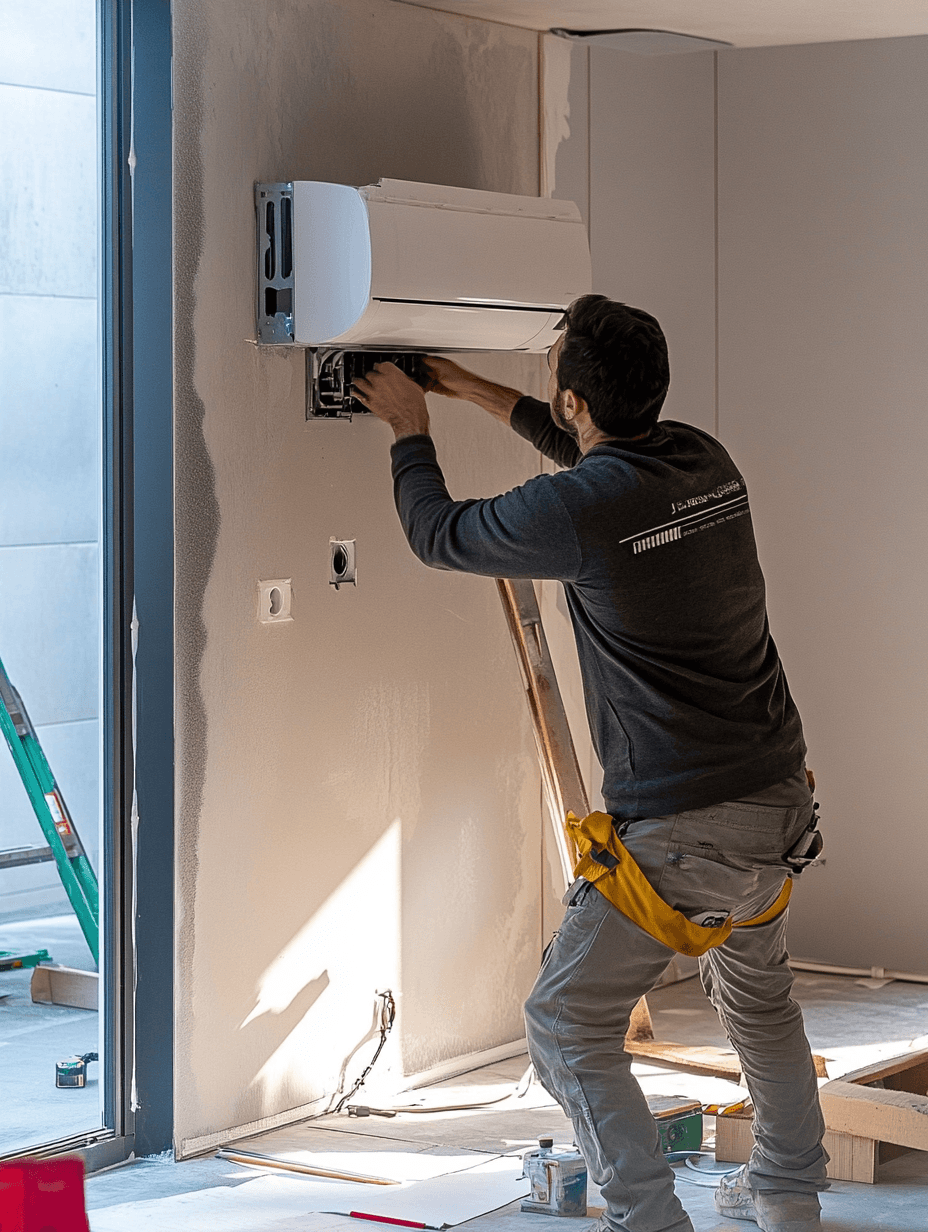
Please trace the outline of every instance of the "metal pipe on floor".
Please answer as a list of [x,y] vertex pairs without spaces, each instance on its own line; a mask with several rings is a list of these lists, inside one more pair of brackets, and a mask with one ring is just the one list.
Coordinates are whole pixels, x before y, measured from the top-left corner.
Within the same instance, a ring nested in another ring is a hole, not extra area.
[[848,967],[817,962],[811,960],[795,959],[791,957],[788,963],[793,970],[832,974],[847,976],[928,984],[928,974],[916,974],[890,970],[875,966],[867,968]]

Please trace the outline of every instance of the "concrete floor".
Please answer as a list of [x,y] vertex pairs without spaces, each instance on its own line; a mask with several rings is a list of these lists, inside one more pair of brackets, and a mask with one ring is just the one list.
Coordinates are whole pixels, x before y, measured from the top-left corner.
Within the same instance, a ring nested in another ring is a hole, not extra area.
[[[530,1146],[540,1133],[553,1133],[558,1141],[571,1141],[570,1127],[560,1111],[537,1090],[528,1107],[511,1101],[501,1108],[463,1113],[402,1115],[390,1120],[330,1116],[303,1123],[298,1132],[312,1151],[378,1149],[512,1151]],[[833,1078],[875,1057],[904,1051],[928,1033],[928,986],[893,982],[880,989],[865,988],[850,978],[799,973],[795,992],[804,1009],[812,1048],[829,1058],[829,1074]],[[87,1203],[93,1232],[119,1227],[120,1232],[169,1232],[176,1217],[170,1198],[180,1194],[194,1195],[216,1187],[240,1186],[257,1173],[214,1157],[177,1164],[168,1156],[143,1160],[87,1179]],[[928,1153],[914,1152],[882,1167],[876,1186],[835,1182],[823,1198],[825,1232],[925,1232],[928,1227]],[[695,979],[656,990],[649,999],[658,1037],[680,1042],[725,1044],[723,1032]],[[489,1087],[501,1092],[520,1077],[527,1060],[519,1057],[428,1089],[456,1102],[485,1095]],[[705,1101],[724,1098],[735,1090],[730,1084],[636,1064],[634,1070],[647,1093],[690,1094]],[[755,1225],[722,1220],[714,1211],[712,1190],[686,1181],[681,1167],[677,1189],[697,1232],[736,1232]],[[515,1203],[460,1226],[480,1232],[550,1232],[550,1217],[520,1213]],[[338,1216],[307,1213],[295,1218],[245,1223],[233,1218],[228,1227],[254,1227],[255,1232],[299,1227],[307,1232],[357,1232],[358,1222]],[[209,1222],[210,1232],[224,1232],[221,1222]],[[195,1210],[196,1196],[190,1197],[186,1218]],[[591,1188],[590,1205],[596,1207],[599,1195]],[[273,1134],[258,1140],[272,1146]],[[707,1117],[707,1134],[711,1136],[713,1122]],[[585,1228],[583,1220],[569,1226]]]
[[[97,1012],[32,1003],[30,992],[31,970],[0,972],[0,1073],[3,1077],[0,1099],[0,1154],[93,1130],[101,1125],[99,1064],[90,1063],[88,1084],[84,1089],[62,1090],[55,1087],[55,1063],[73,1055],[100,1051]],[[74,914],[68,914],[39,919],[0,922],[0,950],[18,952],[47,949],[55,963],[92,971],[95,966]]]

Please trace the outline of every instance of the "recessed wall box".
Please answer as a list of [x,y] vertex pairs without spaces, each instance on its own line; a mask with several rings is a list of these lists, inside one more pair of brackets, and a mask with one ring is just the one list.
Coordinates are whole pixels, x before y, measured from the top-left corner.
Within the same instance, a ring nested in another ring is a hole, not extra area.
[[363,188],[315,181],[255,185],[258,220],[258,341],[339,350],[499,350],[544,351],[557,341],[565,307],[592,288],[588,232],[573,202],[385,179]]
[[375,364],[382,362],[392,363],[423,388],[427,385],[427,375],[420,355],[415,352],[370,350],[346,351],[327,349],[306,349],[307,419],[350,419],[357,413],[368,414],[367,408],[351,395],[354,378],[365,375]]
[[343,585],[357,585],[356,541],[330,539],[330,560],[329,583],[337,590]]

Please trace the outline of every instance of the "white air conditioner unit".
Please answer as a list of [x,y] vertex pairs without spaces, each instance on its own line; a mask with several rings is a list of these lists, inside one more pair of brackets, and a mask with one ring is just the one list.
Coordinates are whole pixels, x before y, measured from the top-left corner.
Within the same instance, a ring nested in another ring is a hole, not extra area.
[[258,237],[258,340],[315,348],[440,351],[481,350],[544,351],[556,341],[564,310],[572,300],[592,289],[588,234],[577,207],[571,202],[385,179],[363,188],[313,181],[257,185]]

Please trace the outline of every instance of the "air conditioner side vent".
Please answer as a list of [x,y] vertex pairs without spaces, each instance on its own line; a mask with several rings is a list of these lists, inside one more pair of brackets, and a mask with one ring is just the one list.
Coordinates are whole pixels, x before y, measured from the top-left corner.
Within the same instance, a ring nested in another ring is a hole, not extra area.
[[293,193],[293,182],[257,183],[255,189],[257,268],[256,273],[256,323],[257,339],[260,344],[292,343],[294,339]]

